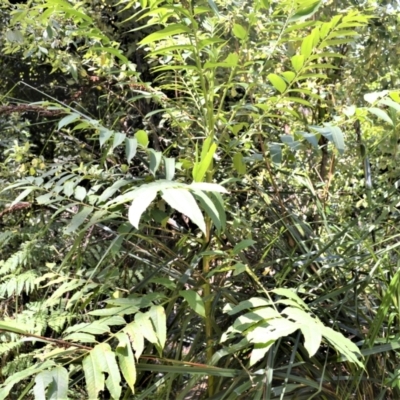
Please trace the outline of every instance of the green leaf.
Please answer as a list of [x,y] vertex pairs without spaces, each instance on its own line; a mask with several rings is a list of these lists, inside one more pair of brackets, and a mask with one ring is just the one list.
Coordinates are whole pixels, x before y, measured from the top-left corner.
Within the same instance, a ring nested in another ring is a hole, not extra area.
[[342,355],[346,357],[350,362],[357,364],[360,368],[364,368],[363,363],[358,359],[361,358],[361,353],[358,347],[350,340],[345,337],[340,333],[335,331],[331,327],[322,326],[321,329],[323,337],[330,342],[335,349]]
[[337,126],[332,126],[330,127],[332,135],[332,140],[335,146],[338,150],[341,156],[342,155],[343,155],[345,150],[344,137],[344,135],[341,129]]
[[292,82],[296,75],[294,72],[290,71],[286,71],[281,74],[288,83]]
[[[58,366],[53,369],[50,372],[51,377],[51,381],[48,387],[46,399],[51,400],[68,399],[68,387],[69,375],[67,370],[64,367]],[[41,397],[36,397],[39,398]]]
[[77,120],[81,117],[79,114],[76,113],[72,113],[68,115],[60,120],[58,124],[58,130],[61,130],[64,126],[68,125]]
[[116,360],[115,354],[107,343],[102,343],[94,347],[94,348],[91,352],[93,357],[97,360],[99,368],[101,372],[107,373],[108,377],[105,382],[107,388],[111,395],[112,399],[120,399],[122,389],[120,385],[121,380],[121,376],[119,370]]
[[101,127],[98,129],[100,130],[99,141],[100,147],[101,147],[110,139],[113,134],[113,132],[107,128]]
[[255,244],[257,242],[251,239],[246,239],[244,240],[243,240],[237,244],[235,246],[232,252],[236,255],[240,253],[242,250]]
[[247,36],[247,31],[242,25],[235,23],[232,30],[234,35],[239,39],[244,40]]
[[310,1],[304,1],[300,2],[300,7],[298,8],[293,16],[289,18],[289,22],[294,22],[296,21],[303,20],[310,17],[315,14],[315,13],[319,8],[322,2],[323,1],[317,0],[318,1],[312,0]]
[[292,66],[295,71],[296,72],[300,71],[304,64],[304,56],[302,55],[295,55],[291,58],[291,62]]
[[119,342],[116,352],[121,372],[125,379],[133,394],[134,392],[134,385],[136,381],[136,369],[135,362],[131,345],[128,335],[124,332],[120,332],[115,335]]
[[65,229],[65,234],[69,234],[76,231],[85,221],[88,216],[93,212],[94,207],[90,206],[84,206],[79,213],[75,214],[70,222]]
[[180,212],[185,215],[195,223],[205,235],[206,233],[206,228],[204,218],[193,196],[189,191],[185,189],[178,189],[168,189],[162,190],[162,198],[174,209]]
[[134,198],[128,212],[128,217],[131,224],[137,229],[139,229],[139,223],[141,216],[146,210],[154,199],[155,199],[157,195],[158,189],[151,186],[146,186],[141,188],[137,191],[137,195]]
[[243,159],[241,152],[236,152],[233,157],[233,164],[235,168],[239,175],[242,175],[246,173],[246,165]]
[[162,153],[153,149],[149,149],[150,162],[150,166],[149,166],[151,174],[152,173],[154,177],[160,165],[162,158]]
[[85,188],[81,186],[77,185],[75,189],[74,194],[75,199],[80,200],[78,201],[83,201],[85,198],[87,193]]
[[287,86],[287,85],[284,80],[279,75],[275,74],[270,74],[267,76],[269,80],[274,87],[276,89],[281,93],[282,93],[286,90]]
[[135,133],[135,137],[137,141],[142,147],[147,148],[149,141],[147,133],[143,130],[140,130]]
[[301,45],[301,55],[304,56],[304,59],[307,59],[312,53],[314,46],[314,38],[313,34],[310,34],[304,39]]
[[100,365],[102,362],[102,355],[92,350],[83,360],[82,364],[85,377],[87,391],[89,399],[97,399],[100,392],[104,390],[104,376],[101,370]]
[[13,386],[21,381],[39,373],[42,371],[55,366],[54,361],[48,360],[42,363],[37,363],[31,366],[13,374],[8,377],[0,386],[0,400],[10,399],[9,394]]
[[125,141],[125,151],[128,164],[129,164],[136,154],[137,150],[138,140],[135,138],[126,138]]
[[190,29],[185,25],[181,24],[171,24],[165,28],[149,35],[141,41],[138,43],[142,45],[147,44],[154,42],[176,35],[184,33],[189,33]]
[[139,312],[135,315],[135,319],[136,325],[140,331],[143,336],[150,342],[156,345],[160,344],[159,343],[156,332],[153,325],[151,320],[150,319],[149,313],[145,313]]
[[179,291],[179,295],[183,297],[188,303],[190,308],[201,316],[205,318],[205,309],[204,304],[202,299],[197,292],[196,292],[192,290],[181,290],[183,291]]
[[200,162],[196,161],[194,164],[192,174],[194,181],[198,182],[202,182],[207,172],[208,171],[213,160],[213,157],[217,147],[216,143],[211,143],[211,137],[205,140],[203,144],[201,158]]
[[217,208],[211,199],[203,192],[199,190],[193,190],[193,194],[197,197],[202,207],[207,214],[211,219],[218,232],[221,232],[222,227],[220,214]]
[[269,143],[269,145],[268,145],[273,163],[277,164],[281,164],[282,160],[282,145],[279,143]]
[[68,399],[68,371],[64,367],[58,366],[51,370],[47,371],[43,371],[36,375],[35,380],[35,385],[33,388],[33,392],[35,396],[35,399],[46,399],[51,400]]
[[383,110],[375,107],[370,107],[372,108],[368,108],[368,111],[376,116],[381,119],[393,126],[394,125],[392,120],[387,113]]
[[117,132],[114,135],[113,146],[112,144],[112,149],[114,149],[118,146],[125,141],[126,135],[125,133]]
[[163,349],[165,345],[167,332],[166,327],[166,316],[164,308],[161,306],[152,306],[148,312],[148,314],[153,324],[160,348]]

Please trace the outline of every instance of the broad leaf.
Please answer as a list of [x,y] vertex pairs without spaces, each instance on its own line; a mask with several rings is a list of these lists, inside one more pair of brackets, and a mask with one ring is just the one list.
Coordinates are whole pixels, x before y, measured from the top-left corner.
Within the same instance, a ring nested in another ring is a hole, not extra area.
[[179,291],[180,296],[182,296],[188,303],[190,308],[201,316],[205,318],[205,309],[203,300],[199,295],[198,293],[192,290],[181,290],[183,291]]
[[206,233],[206,228],[204,219],[203,215],[194,198],[192,194],[188,190],[179,188],[177,189],[168,189],[162,190],[162,198],[174,209],[180,212],[185,215],[195,223],[205,235]]

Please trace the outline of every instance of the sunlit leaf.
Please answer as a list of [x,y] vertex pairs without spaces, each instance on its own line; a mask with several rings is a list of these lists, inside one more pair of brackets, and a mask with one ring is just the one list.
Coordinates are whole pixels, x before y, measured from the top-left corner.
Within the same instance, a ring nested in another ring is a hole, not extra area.
[[177,188],[179,189],[166,189],[162,191],[162,198],[174,209],[180,212],[185,215],[195,223],[205,235],[206,233],[206,228],[204,218],[192,194],[187,190]]
[[274,87],[276,89],[281,93],[282,93],[286,90],[287,86],[287,85],[285,82],[279,75],[275,74],[269,74],[268,77],[269,80]]

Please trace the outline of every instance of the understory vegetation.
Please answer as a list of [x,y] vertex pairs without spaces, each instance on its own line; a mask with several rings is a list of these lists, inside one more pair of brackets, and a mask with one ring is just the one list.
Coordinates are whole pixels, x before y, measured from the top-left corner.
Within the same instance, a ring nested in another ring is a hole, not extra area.
[[207,0],[7,0],[0,3],[0,132],[0,399],[109,399],[162,400],[206,399],[213,400],[260,399],[400,399],[400,259],[400,175],[399,2],[382,0]]

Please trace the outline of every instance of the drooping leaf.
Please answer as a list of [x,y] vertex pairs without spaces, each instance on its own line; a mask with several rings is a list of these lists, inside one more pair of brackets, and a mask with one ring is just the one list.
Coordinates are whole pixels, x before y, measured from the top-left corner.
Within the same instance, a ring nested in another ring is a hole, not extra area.
[[104,390],[104,375],[101,371],[100,365],[103,361],[102,360],[102,355],[92,351],[83,359],[82,365],[85,377],[87,391],[89,399],[97,399],[100,392]]
[[295,71],[296,72],[300,71],[304,64],[304,56],[302,55],[294,55],[291,59],[292,66]]
[[116,334],[116,338],[119,341],[116,352],[120,369],[130,389],[134,394],[134,387],[136,380],[136,367],[133,353],[130,342],[129,337],[126,332],[120,332]]
[[162,153],[153,149],[149,149],[150,161],[150,169],[151,173],[155,176],[158,169],[160,165],[162,158]]
[[130,164],[130,163],[136,154],[137,150],[137,146],[138,142],[136,138],[126,138],[125,141],[125,151],[128,164]]
[[137,229],[139,229],[139,223],[141,216],[146,210],[157,195],[158,190],[156,188],[149,186],[141,188],[143,190],[138,191],[129,209],[128,215],[130,223]]
[[118,146],[125,141],[126,135],[125,133],[119,132],[115,132],[114,137],[112,148],[113,149],[114,149]]
[[185,215],[195,223],[205,235],[206,233],[206,228],[204,218],[192,194],[187,190],[178,188],[176,189],[168,189],[162,190],[162,198],[174,209],[180,212]]
[[167,332],[166,327],[167,323],[166,322],[166,316],[164,308],[161,306],[152,306],[148,313],[155,329],[158,341],[161,349],[163,349],[165,345]]
[[58,124],[58,130],[61,130],[63,127],[68,125],[77,120],[81,117],[79,114],[75,113],[71,113],[60,120]]
[[47,395],[46,399],[51,400],[68,399],[68,387],[69,375],[67,369],[61,366],[58,366],[51,370],[51,382],[49,386],[47,391]]
[[91,351],[92,355],[98,362],[98,366],[100,370],[108,375],[105,384],[113,399],[120,399],[121,391],[122,389],[120,385],[121,377],[117,363],[115,354],[107,343],[100,343]]
[[368,108],[368,111],[376,116],[381,119],[393,126],[393,122],[392,120],[386,112],[386,111],[376,107],[370,107],[372,108]]
[[203,300],[199,295],[198,293],[192,290],[181,290],[183,291],[179,291],[180,296],[182,296],[188,303],[190,308],[201,316],[205,318],[205,309]]

